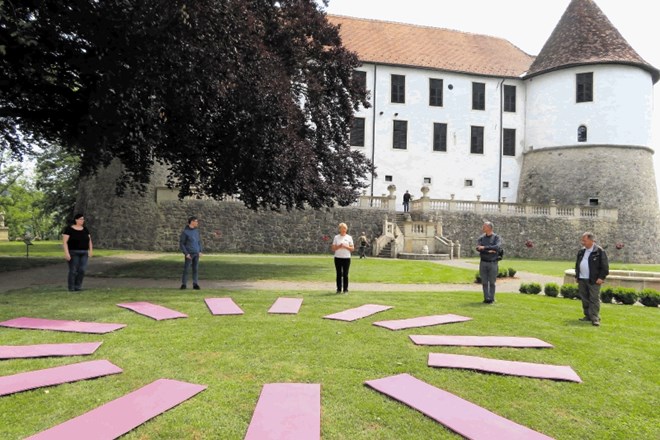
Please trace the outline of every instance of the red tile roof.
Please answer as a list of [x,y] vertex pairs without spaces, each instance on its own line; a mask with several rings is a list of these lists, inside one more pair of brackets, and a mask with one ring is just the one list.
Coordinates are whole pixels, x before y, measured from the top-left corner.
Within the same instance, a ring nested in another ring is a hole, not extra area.
[[610,63],[634,65],[650,72],[655,83],[660,77],[660,72],[638,55],[599,8],[593,0],[572,0],[554,30],[530,68],[527,77],[533,76],[550,71],[571,66]]
[[333,24],[340,26],[340,35],[345,46],[358,54],[361,62],[406,66],[422,67],[448,71],[498,77],[518,77],[528,70],[534,58],[504,39],[489,36],[431,27],[342,16],[328,15],[328,20]]

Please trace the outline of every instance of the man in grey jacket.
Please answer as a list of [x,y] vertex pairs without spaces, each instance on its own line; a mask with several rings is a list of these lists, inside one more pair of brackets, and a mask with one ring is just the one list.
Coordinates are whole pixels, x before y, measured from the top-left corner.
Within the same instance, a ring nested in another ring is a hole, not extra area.
[[480,253],[480,262],[479,271],[483,289],[484,303],[488,304],[492,304],[494,300],[496,285],[495,285],[498,272],[498,256],[502,245],[501,238],[493,232],[493,224],[487,220],[482,227],[483,234],[478,238],[476,250]]
[[198,271],[199,259],[202,254],[202,244],[198,226],[199,222],[196,216],[192,216],[188,218],[188,223],[185,227],[180,236],[179,243],[179,247],[185,258],[181,285],[180,289],[187,289],[187,284],[188,270],[192,265],[193,289],[200,290],[198,282]]

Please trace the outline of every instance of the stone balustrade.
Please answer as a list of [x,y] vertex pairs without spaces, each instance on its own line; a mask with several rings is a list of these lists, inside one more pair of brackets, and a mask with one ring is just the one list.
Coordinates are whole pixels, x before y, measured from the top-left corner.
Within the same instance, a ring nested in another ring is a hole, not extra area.
[[[552,204],[545,205],[526,203],[505,203],[448,199],[434,199],[427,197],[422,197],[411,202],[410,210],[414,212],[435,212],[440,211],[486,213],[494,213],[515,216],[538,217],[573,218],[588,218],[618,221],[618,210],[589,206],[567,206]],[[363,208],[396,211],[396,196],[372,196],[364,195],[352,206]]]

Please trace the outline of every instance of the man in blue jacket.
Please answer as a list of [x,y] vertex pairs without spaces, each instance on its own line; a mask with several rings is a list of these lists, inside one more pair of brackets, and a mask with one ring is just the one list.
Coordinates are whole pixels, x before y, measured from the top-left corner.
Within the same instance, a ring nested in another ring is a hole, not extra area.
[[582,302],[584,317],[579,320],[584,321],[590,321],[595,326],[600,326],[600,320],[599,312],[600,308],[600,288],[609,272],[609,265],[606,253],[601,247],[595,244],[594,239],[594,234],[590,232],[585,232],[581,238],[581,243],[584,247],[578,252],[575,267],[575,272],[578,283],[578,289]]
[[199,259],[202,254],[202,244],[198,227],[199,220],[194,216],[190,216],[187,224],[181,234],[179,241],[179,248],[185,257],[184,262],[184,267],[183,271],[181,289],[187,289],[187,282],[188,270],[192,265],[193,289],[200,290],[198,282],[198,271]]

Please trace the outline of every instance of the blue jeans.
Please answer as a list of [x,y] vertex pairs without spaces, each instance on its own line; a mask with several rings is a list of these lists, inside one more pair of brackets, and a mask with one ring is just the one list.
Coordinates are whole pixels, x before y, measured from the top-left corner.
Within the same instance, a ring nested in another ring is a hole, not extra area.
[[71,258],[68,262],[69,269],[68,276],[68,291],[78,291],[82,289],[82,284],[88,261],[89,255],[87,250],[70,250],[69,253]]
[[192,276],[194,285],[198,284],[198,276],[199,258],[199,254],[190,254],[190,259],[184,257],[184,267],[182,277],[182,285],[186,285],[187,281],[189,268],[192,266]]
[[498,273],[498,262],[496,261],[491,262],[485,261],[481,261],[479,270],[482,283],[484,299],[486,301],[494,301],[495,292],[496,288],[496,281]]

